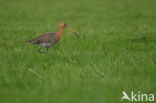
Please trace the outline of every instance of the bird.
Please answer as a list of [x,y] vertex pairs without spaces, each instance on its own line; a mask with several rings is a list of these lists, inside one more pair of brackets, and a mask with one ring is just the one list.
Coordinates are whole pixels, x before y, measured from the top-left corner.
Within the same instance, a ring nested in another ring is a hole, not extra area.
[[[63,32],[64,28],[66,28],[71,32],[77,36],[79,36],[78,33],[74,32],[71,28],[69,28],[65,22],[60,22],[62,23],[59,23],[58,27],[58,31],[56,32],[48,32],[41,34],[35,38],[34,38],[30,40],[26,41],[27,43],[36,44],[40,46],[38,50],[39,53],[47,53],[49,48],[53,46],[58,43],[59,40],[60,42]],[[41,51],[42,48],[46,48],[46,52]]]

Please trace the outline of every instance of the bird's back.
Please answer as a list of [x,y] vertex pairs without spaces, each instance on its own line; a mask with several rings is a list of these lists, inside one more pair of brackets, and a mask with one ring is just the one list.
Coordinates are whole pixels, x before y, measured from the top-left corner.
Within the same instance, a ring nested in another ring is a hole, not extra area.
[[56,32],[48,32],[43,34],[42,34],[37,37],[27,41],[28,43],[39,44],[44,43],[52,45],[52,44],[56,44],[60,39],[59,34],[58,36]]

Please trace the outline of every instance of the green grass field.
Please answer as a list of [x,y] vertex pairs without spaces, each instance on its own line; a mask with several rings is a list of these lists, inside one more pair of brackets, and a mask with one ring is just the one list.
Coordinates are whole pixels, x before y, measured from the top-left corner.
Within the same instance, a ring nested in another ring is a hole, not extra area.
[[[1,0],[0,3],[0,103],[121,103],[122,92],[123,90],[129,93],[133,91],[137,93],[139,91],[142,93],[152,93],[156,95],[156,17],[156,0]],[[45,54],[38,53],[38,46],[25,43],[25,41],[37,36],[38,35],[45,32],[53,32],[57,31],[58,25],[61,21],[65,21],[69,27],[80,34],[80,37],[76,37],[65,28],[62,39],[57,45],[49,49],[49,52]],[[41,79],[27,69],[32,69],[44,78]],[[124,102],[129,102],[125,100]]]

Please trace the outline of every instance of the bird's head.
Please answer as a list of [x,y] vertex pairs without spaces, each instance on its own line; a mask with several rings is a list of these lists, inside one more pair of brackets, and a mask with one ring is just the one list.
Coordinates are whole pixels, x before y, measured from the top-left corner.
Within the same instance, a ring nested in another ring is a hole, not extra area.
[[59,25],[64,28],[68,26],[67,25],[65,22],[61,22]]
[[70,28],[69,28],[65,22],[61,22],[59,25],[64,28],[66,28],[71,32],[77,36],[80,36]]

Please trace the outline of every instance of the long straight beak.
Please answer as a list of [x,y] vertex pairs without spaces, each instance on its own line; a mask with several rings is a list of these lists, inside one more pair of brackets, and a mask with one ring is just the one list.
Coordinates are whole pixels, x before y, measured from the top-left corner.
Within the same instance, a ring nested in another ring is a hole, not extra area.
[[77,36],[80,36],[70,28],[67,26],[66,27],[67,29]]

